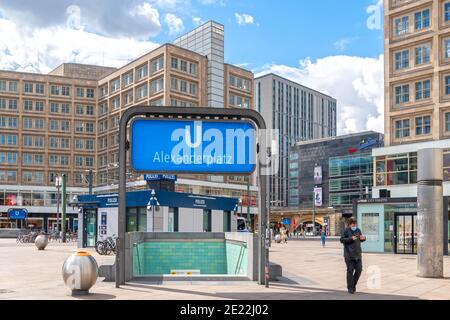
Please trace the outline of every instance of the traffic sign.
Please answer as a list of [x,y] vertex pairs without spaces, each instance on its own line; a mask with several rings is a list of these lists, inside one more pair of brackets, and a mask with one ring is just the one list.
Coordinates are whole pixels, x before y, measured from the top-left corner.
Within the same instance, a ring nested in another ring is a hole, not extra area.
[[27,218],[28,211],[25,209],[18,209],[12,208],[8,210],[8,214],[10,219],[23,220]]
[[256,131],[252,122],[248,121],[177,120],[169,119],[159,120],[147,119],[135,119],[131,125],[131,166],[136,172],[175,173],[239,174],[252,174],[256,167]]

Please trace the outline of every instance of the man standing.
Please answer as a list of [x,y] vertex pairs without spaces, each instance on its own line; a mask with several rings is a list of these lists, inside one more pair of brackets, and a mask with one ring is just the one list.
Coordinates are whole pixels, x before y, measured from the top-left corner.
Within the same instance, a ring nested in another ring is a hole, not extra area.
[[349,294],[354,294],[356,291],[356,286],[362,271],[362,257],[361,242],[365,242],[366,238],[358,227],[357,229],[356,221],[353,217],[349,219],[349,227],[346,228],[341,238],[340,237],[340,241],[344,246],[344,256],[347,268],[347,274],[346,272],[347,281],[347,286]]

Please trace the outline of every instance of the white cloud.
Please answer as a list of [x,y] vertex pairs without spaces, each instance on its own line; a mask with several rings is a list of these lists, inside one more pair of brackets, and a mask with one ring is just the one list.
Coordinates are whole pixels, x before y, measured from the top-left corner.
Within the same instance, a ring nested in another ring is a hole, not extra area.
[[[34,28],[56,27],[65,24],[68,16],[77,17],[80,26],[84,26],[88,31],[108,36],[112,36],[135,37],[141,39],[147,39],[160,33],[161,26],[159,19],[159,12],[156,6],[159,2],[155,0],[149,0],[156,3],[152,5],[149,1],[143,0],[79,0],[75,1],[71,0],[41,0],[37,1],[21,0],[1,0],[1,8],[3,16],[18,22],[23,26]],[[168,0],[168,2],[172,2],[176,0]]]
[[301,60],[298,68],[282,65],[267,65],[257,76],[272,72],[319,91],[323,92],[337,99],[338,114],[337,118],[338,134],[343,134],[367,130],[373,130],[379,132],[384,132],[384,119],[383,56],[376,58],[370,58],[346,56],[332,56],[323,58],[313,62],[309,59]]
[[194,26],[199,26],[205,23],[204,22],[200,17],[193,17],[192,20],[192,24],[193,22]]
[[341,39],[340,39],[333,44],[336,49],[341,52],[345,51],[346,50],[348,45],[352,42],[352,39],[347,38],[343,38]]
[[247,25],[254,24],[254,17],[248,14],[243,14],[235,13],[236,22],[240,25]]
[[82,29],[71,28],[65,25],[30,29],[20,25],[11,20],[0,18],[0,53],[0,69],[33,72],[47,72],[63,62],[72,62],[120,67],[135,58],[159,46],[151,41],[141,41],[128,37],[115,38],[103,36]]
[[165,15],[165,21],[167,25],[169,28],[169,35],[175,35],[183,31],[184,29],[183,21],[178,17],[175,14],[169,13]]

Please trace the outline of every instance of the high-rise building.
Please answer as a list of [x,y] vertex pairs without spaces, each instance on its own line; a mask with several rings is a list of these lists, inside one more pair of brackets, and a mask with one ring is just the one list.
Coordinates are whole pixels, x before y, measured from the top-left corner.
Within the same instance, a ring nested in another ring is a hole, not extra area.
[[255,79],[255,109],[260,112],[266,121],[267,128],[279,130],[278,143],[278,150],[271,151],[278,156],[278,172],[270,178],[270,199],[272,207],[288,207],[289,203],[288,191],[289,177],[289,164],[290,148],[298,142],[328,137],[336,135],[336,114],[337,102],[334,98],[279,76],[271,73]]
[[450,167],[450,0],[426,1],[384,0],[385,74],[385,147],[372,151],[375,158],[374,197],[379,197],[379,191],[389,189],[392,197],[417,197],[417,150],[430,147],[439,147],[444,149],[444,165],[445,181],[450,181],[449,171]]
[[[57,196],[55,185],[55,177],[64,173],[68,176],[69,198],[76,194],[87,193],[87,171],[94,170],[94,193],[105,193],[117,190],[118,174],[118,145],[119,119],[124,110],[133,105],[198,107],[202,106],[248,108],[253,106],[253,72],[224,63],[223,26],[214,22],[209,22],[175,41],[179,45],[165,44],[119,68],[64,63],[48,74],[38,74],[0,70],[0,214],[0,228],[12,226],[6,213],[9,208],[21,205],[29,210],[28,222],[40,228],[51,225],[51,219],[55,219]],[[241,198],[248,193],[256,199],[257,189],[254,185],[248,190],[246,179],[239,178],[193,176],[179,176],[175,188],[179,192],[187,192],[205,195],[219,195]],[[143,189],[147,186],[140,175],[130,176],[129,180],[134,180],[129,189]],[[255,204],[250,213],[257,212]]]

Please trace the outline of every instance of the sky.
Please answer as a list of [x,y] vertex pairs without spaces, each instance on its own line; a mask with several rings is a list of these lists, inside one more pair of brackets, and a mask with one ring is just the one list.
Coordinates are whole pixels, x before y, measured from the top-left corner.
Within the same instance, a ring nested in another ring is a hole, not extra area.
[[365,130],[383,131],[383,59],[382,0],[186,0],[0,0],[0,69],[46,73],[65,61],[119,67],[161,44],[169,42],[206,21],[214,20],[225,25],[225,60],[253,71],[256,76],[273,72],[335,97],[338,101],[338,135]]

